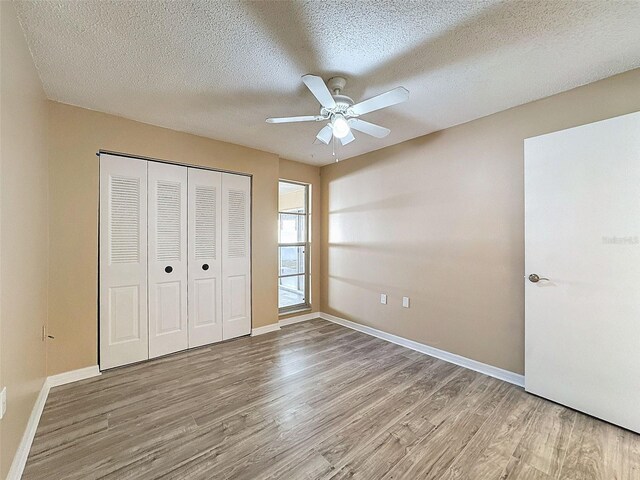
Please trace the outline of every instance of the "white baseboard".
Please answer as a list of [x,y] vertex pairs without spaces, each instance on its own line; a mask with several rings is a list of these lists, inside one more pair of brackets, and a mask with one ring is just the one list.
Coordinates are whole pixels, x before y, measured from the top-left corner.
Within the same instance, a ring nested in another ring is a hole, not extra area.
[[260,327],[254,328],[251,331],[251,336],[255,336],[264,334],[280,330],[280,327],[278,323],[274,323],[276,324],[272,324]]
[[33,440],[49,393],[50,389],[54,387],[89,378],[96,376],[101,375],[98,366],[92,366],[47,377],[44,381],[43,385],[34,405],[22,438],[15,455],[6,480],[19,480],[22,476]]
[[50,388],[47,377],[43,383],[41,390],[37,398],[26,426],[25,431],[19,445],[8,473],[7,480],[19,480],[22,476],[33,440],[38,426],[41,415],[43,411]]
[[63,385],[77,381],[101,375],[99,368],[97,365],[88,367],[59,374],[48,377],[48,381],[51,388]]
[[324,319],[390,342],[440,359],[478,372],[524,388],[524,376],[519,374],[496,367],[433,347],[398,336],[325,313],[321,313],[320,317]]
[[312,312],[305,314],[299,315],[279,320],[278,325],[281,327],[298,323],[311,320],[313,319],[320,318],[320,312]]

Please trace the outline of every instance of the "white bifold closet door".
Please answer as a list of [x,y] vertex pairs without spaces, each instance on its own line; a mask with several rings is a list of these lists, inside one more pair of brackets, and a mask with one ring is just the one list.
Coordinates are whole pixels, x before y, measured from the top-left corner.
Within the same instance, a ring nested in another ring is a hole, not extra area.
[[222,216],[221,185],[222,173],[200,169],[188,168],[188,311],[189,319],[189,347],[195,347],[223,340],[222,309],[222,297],[221,220]]
[[223,299],[223,339],[228,339],[249,334],[251,330],[251,286],[250,215],[251,178],[244,176],[229,174],[222,174],[222,257],[223,265],[222,269],[223,285],[222,295]]
[[100,338],[100,368],[105,369],[148,359],[147,268],[147,161],[102,154],[100,158],[100,281],[99,310]]
[[251,330],[251,264],[250,231],[251,177],[112,155],[100,154],[100,368],[106,369],[248,334]]
[[187,168],[180,166],[153,162],[149,162],[148,169],[148,266],[149,301],[149,357],[152,358],[188,348],[187,297]]

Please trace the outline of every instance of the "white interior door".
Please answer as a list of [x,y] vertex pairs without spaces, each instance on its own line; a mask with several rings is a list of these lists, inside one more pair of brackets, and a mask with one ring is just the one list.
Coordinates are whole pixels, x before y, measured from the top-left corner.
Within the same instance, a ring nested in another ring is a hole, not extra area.
[[251,330],[251,262],[250,239],[251,227],[250,223],[251,213],[250,207],[251,199],[251,177],[229,174],[222,174],[222,245],[223,261],[222,266],[223,288],[223,339],[228,339],[249,334]]
[[102,154],[100,158],[100,263],[99,281],[100,369],[106,369],[148,359],[147,296],[147,161]]
[[526,356],[526,390],[640,433],[640,116],[640,112],[525,140],[526,274],[547,278],[536,281],[525,280]]
[[195,347],[223,340],[222,312],[221,245],[221,214],[222,210],[221,193],[221,173],[212,171],[188,168],[188,311],[189,323],[189,347]]
[[180,166],[153,162],[149,162],[148,173],[149,212],[148,216],[149,248],[149,266],[148,271],[149,293],[149,357],[152,358],[188,348],[187,301],[187,168]]

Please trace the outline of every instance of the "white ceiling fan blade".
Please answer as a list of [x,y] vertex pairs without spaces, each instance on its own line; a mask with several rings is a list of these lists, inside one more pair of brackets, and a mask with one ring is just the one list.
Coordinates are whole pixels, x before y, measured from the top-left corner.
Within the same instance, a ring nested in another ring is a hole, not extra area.
[[361,115],[384,108],[404,102],[409,98],[409,91],[403,87],[398,87],[387,92],[363,101],[352,106],[349,110],[356,115]]
[[344,146],[350,143],[355,140],[355,138],[352,132],[350,130],[349,133],[344,137],[340,139],[342,145]]
[[268,123],[290,123],[299,122],[316,121],[320,121],[325,119],[325,117],[318,115],[312,115],[310,116],[303,116],[287,117],[267,118],[266,121]]
[[336,107],[335,101],[322,78],[318,76],[308,74],[303,76],[302,79],[305,84],[324,108],[331,109]]
[[327,125],[321,129],[317,135],[316,138],[318,141],[326,145],[328,145],[332,138],[333,133],[332,130],[331,125]]
[[384,138],[390,133],[390,129],[356,118],[348,119],[349,126],[353,129],[372,136],[378,138]]

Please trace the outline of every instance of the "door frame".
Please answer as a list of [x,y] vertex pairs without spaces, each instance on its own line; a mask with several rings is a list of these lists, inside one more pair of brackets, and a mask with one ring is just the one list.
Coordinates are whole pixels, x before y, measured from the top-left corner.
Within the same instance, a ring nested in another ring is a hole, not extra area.
[[[98,160],[98,181],[100,177],[100,155],[110,155],[133,159],[198,169],[249,177],[250,181],[249,196],[249,213],[250,217],[249,234],[249,247],[251,252],[249,269],[250,277],[250,289],[251,297],[250,301],[251,317],[251,330],[253,330],[253,320],[254,316],[253,303],[253,288],[254,284],[253,269],[253,174],[242,172],[175,161],[139,155],[125,153],[104,149],[100,149],[95,153]],[[96,259],[97,263],[97,295],[96,316],[97,338],[97,364],[100,371],[100,357],[101,353],[100,348],[100,266],[101,247],[100,242],[101,223],[100,216],[101,212],[100,189],[100,181],[98,184],[97,240],[98,255]]]

